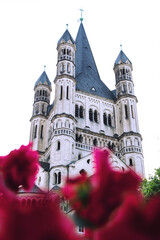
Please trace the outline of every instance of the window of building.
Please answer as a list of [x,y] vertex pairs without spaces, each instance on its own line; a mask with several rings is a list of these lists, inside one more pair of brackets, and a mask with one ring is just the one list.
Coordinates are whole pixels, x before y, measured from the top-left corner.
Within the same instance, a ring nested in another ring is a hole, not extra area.
[[79,225],[79,231],[80,233],[84,233],[85,229],[83,225],[81,225],[83,224]]
[[77,103],[75,106],[75,117],[78,117],[79,114],[78,113],[79,111]]
[[78,160],[81,159],[81,154],[78,154]]
[[96,138],[94,138],[93,143],[94,146],[97,146],[98,142]]
[[96,109],[94,112],[94,120],[97,124],[98,122],[98,114]]
[[79,137],[79,142],[82,143],[83,142],[83,138],[81,134]]
[[92,121],[93,121],[93,110],[91,109],[89,109],[89,120]]
[[124,105],[125,111],[125,118],[128,119],[128,109],[126,104]]
[[67,64],[67,73],[70,73],[70,64]]
[[85,175],[87,172],[83,169],[82,169],[78,172],[82,175]]
[[43,124],[41,127],[41,132],[40,137],[42,140],[43,136]]
[[80,118],[83,118],[83,106],[80,106]]
[[133,104],[132,106],[131,104],[131,110],[132,118],[134,118],[134,117]]
[[69,86],[67,86],[66,91],[66,99],[69,99]]
[[58,184],[62,183],[61,182],[61,172],[58,172]]
[[112,125],[111,120],[111,114],[108,114],[108,124],[111,128]]
[[60,150],[60,141],[58,141],[57,144],[57,150]]
[[103,115],[103,121],[104,125],[107,125],[107,114],[105,112]]
[[34,138],[38,137],[37,136],[37,124],[35,127]]
[[63,86],[60,86],[60,100],[62,100],[63,94]]
[[39,176],[38,181],[38,186],[40,184],[41,180],[41,176]]
[[129,166],[133,166],[133,161],[131,157],[129,160]]
[[57,173],[54,173],[53,180],[53,184],[57,184]]

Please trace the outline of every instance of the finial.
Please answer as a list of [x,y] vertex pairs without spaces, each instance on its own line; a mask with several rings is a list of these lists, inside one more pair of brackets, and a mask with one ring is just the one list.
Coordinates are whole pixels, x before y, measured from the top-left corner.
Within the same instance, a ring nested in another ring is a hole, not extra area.
[[83,18],[82,14],[84,10],[83,9],[79,9],[81,12],[81,19],[80,17],[81,24],[83,22]]
[[66,30],[68,30],[68,24],[66,24]]
[[122,44],[120,44],[121,49],[122,51]]
[[45,72],[46,65],[44,65],[44,70]]

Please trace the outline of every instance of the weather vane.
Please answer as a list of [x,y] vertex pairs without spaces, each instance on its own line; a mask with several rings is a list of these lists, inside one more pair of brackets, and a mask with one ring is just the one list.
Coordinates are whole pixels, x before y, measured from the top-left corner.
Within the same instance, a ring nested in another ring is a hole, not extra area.
[[122,51],[122,44],[120,44],[121,49]]
[[46,65],[44,65],[44,70],[45,72]]
[[84,10],[83,9],[79,9],[81,12],[81,16],[80,20],[82,24],[83,19],[83,15],[82,17],[83,13]]

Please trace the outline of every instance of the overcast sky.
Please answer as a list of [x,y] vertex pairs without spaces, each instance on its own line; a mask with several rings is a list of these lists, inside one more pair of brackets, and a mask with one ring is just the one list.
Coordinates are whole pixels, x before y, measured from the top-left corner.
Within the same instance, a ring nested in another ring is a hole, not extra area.
[[[160,25],[159,0],[154,0],[150,1],[146,0],[115,0],[109,1],[101,0],[97,1],[91,0],[63,0],[59,1],[55,0],[0,0],[0,67],[1,71],[0,78],[1,87],[0,96],[0,155],[8,154],[12,149],[19,148],[21,144],[28,144],[29,140],[30,126],[34,93],[33,88],[35,82],[42,73],[46,64],[46,73],[52,83],[56,74],[57,53],[56,48],[57,42],[64,32],[66,28],[66,24],[69,24],[69,30],[73,38],[75,39],[79,26],[80,8],[84,9],[84,26],[99,72],[101,78],[112,91],[115,87],[115,80],[113,70],[114,62],[120,51],[120,44],[123,44],[122,49],[133,64],[133,79],[135,86],[135,93],[138,99],[138,114],[140,129],[143,139],[143,146],[146,175],[153,173],[154,168],[160,167],[160,109],[159,105],[160,77]],[[54,97],[54,88],[52,94],[52,101]]]

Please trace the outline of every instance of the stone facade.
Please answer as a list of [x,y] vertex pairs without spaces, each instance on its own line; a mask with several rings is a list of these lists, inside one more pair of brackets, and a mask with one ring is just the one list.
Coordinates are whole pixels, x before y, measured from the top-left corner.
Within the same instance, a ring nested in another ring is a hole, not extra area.
[[62,186],[66,177],[80,174],[85,170],[89,175],[93,175],[93,159],[92,152],[95,147],[104,148],[110,148],[110,159],[113,167],[124,171],[129,168],[131,168],[143,177],[144,175],[144,167],[142,146],[141,142],[142,138],[139,130],[137,110],[137,99],[134,93],[134,86],[132,76],[132,63],[121,50],[114,64],[114,68],[116,87],[115,91],[110,91],[100,79],[85,31],[81,22],[75,42],[67,29],[58,42],[57,47],[57,74],[54,81],[55,87],[55,92],[53,104],[50,103],[50,97],[52,89],[50,80],[49,80],[45,70],[35,84],[34,89],[35,93],[34,97],[33,112],[31,119],[30,141],[33,141],[33,149],[39,151],[41,167],[36,181],[36,185],[41,188],[56,189]]

